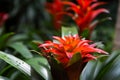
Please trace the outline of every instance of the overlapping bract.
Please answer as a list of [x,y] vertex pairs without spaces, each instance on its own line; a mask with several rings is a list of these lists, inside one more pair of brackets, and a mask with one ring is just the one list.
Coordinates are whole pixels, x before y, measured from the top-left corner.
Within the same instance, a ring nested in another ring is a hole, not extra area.
[[[72,17],[72,18],[76,23],[78,26],[80,30],[80,34],[81,33],[86,29],[89,29],[87,30],[92,31],[94,27],[95,27],[97,23],[95,23],[93,22],[96,17],[101,13],[108,13],[109,11],[107,9],[103,8],[97,8],[100,6],[107,3],[103,2],[99,2],[96,0],[77,0],[77,3],[79,4],[72,3],[74,2],[67,1],[57,0],[53,0],[53,3],[48,3],[46,4],[47,8],[48,11],[53,15],[54,19],[54,25],[56,28],[60,28],[63,18],[64,19],[63,15],[67,15],[71,17]],[[75,13],[71,13],[72,10]],[[63,7],[66,6],[68,7]]]
[[39,47],[43,49],[43,52],[47,53],[46,56],[48,56],[52,54],[52,56],[53,56],[60,62],[65,66],[67,66],[67,65],[72,57],[73,57],[74,54],[79,53],[80,53],[80,54],[82,58],[81,60],[84,62],[86,62],[93,59],[96,59],[96,57],[91,54],[95,52],[100,53],[106,54],[108,53],[100,49],[94,47],[97,45],[93,44],[90,44],[88,43],[92,41],[87,40],[83,40],[77,35],[70,35],[68,36],[64,36],[64,38],[63,38],[56,36],[52,37],[59,42],[56,43],[51,41],[47,41],[44,43],[39,45]]
[[56,29],[59,29],[61,25],[61,21],[63,20],[63,15],[60,14],[64,12],[63,8],[64,10],[63,6],[64,6],[61,1],[62,0],[53,0],[53,3],[46,3],[46,7],[49,13],[51,13],[53,16],[54,27],[55,25]]
[[73,20],[75,21],[78,26],[80,30],[80,34],[81,33],[86,29],[89,29],[87,30],[92,31],[94,27],[95,27],[97,23],[95,23],[93,24],[94,19],[101,13],[108,13],[110,12],[106,9],[102,8],[96,8],[99,7],[99,6],[107,3],[103,2],[97,2],[97,0],[77,0],[78,5],[75,4],[70,2],[66,2],[66,4],[70,5],[71,7],[67,9],[74,11],[75,15],[72,15]]

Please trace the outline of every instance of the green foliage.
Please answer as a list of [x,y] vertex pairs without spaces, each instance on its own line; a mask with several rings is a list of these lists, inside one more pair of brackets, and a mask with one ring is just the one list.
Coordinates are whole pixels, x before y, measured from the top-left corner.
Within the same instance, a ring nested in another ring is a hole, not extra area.
[[[38,72],[39,76],[41,76],[46,80],[52,80],[51,72],[50,71],[50,67],[46,59],[42,57],[38,57],[36,58],[32,58],[28,60],[27,61],[28,65],[29,63],[33,69],[37,72]],[[34,76],[33,75],[33,77],[34,77]]]
[[72,34],[70,35],[78,34],[78,31],[76,26],[72,26],[68,27],[62,26],[61,35],[62,37]]
[[30,65],[29,65],[25,62],[22,60],[21,60],[14,56],[3,52],[1,50],[0,53],[0,59],[4,60],[5,61],[19,70],[29,76],[31,75],[31,71],[30,73],[31,69]]
[[11,36],[15,33],[7,33],[5,34],[0,36],[0,48],[1,50],[4,46],[5,47],[6,44],[7,46],[7,41],[9,40],[10,36]]
[[[46,59],[42,57],[33,58],[26,60],[26,62],[14,56],[0,51],[0,59],[4,60],[6,62],[12,66],[16,68],[27,76],[30,77],[35,78],[33,79],[37,79],[39,77],[40,80],[52,80],[51,72],[50,71],[50,67]],[[13,73],[12,75],[16,75],[19,73],[15,72],[17,73]],[[34,76],[32,75],[37,75],[36,74],[40,76]],[[5,71],[8,69],[6,68],[4,71]],[[34,72],[35,69],[36,72]]]
[[116,51],[112,53],[106,60],[102,61],[99,59],[96,61],[90,61],[86,66],[83,71],[81,75],[81,80],[89,80],[87,79],[94,80],[119,80],[120,78],[120,68],[119,70],[120,64],[119,66],[120,60],[120,52],[116,52]]
[[80,53],[76,53],[76,55],[75,53],[69,62],[68,65],[69,66],[75,63],[76,61],[77,63],[80,59],[81,62],[81,57]]
[[11,47],[20,53],[24,58],[29,59],[27,58],[32,58],[33,56],[31,53],[24,44],[20,42],[16,42],[16,43],[9,44],[10,48]]
[[0,80],[11,80],[5,77],[1,76],[0,76]]

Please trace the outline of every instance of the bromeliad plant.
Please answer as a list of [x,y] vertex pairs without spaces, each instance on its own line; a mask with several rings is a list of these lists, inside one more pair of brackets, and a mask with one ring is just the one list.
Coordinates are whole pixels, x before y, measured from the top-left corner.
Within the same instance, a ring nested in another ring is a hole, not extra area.
[[46,6],[47,9],[50,14],[52,14],[53,18],[54,25],[58,30],[63,23],[62,21],[64,20],[64,16],[67,15],[71,17],[75,22],[77,24],[79,33],[80,35],[84,33],[83,32],[87,30],[88,32],[87,37],[91,38],[90,37],[94,28],[99,22],[98,20],[94,20],[99,14],[104,13],[109,13],[109,11],[107,9],[103,8],[98,8],[102,5],[107,4],[104,2],[99,2],[96,0],[76,0],[77,2],[77,4],[74,3],[69,1],[55,0],[53,0],[53,3],[47,3]]
[[107,9],[103,8],[98,8],[98,7],[107,3],[103,2],[97,2],[97,0],[77,0],[78,5],[73,3],[67,2],[64,3],[67,4],[71,7],[67,9],[70,10],[71,10],[76,14],[71,15],[72,18],[76,23],[79,29],[79,33],[81,34],[86,30],[88,30],[88,36],[90,37],[91,34],[95,26],[97,25],[98,21],[96,20],[94,20],[99,14],[104,13],[109,13],[109,11]]
[[[54,23],[55,27],[59,29],[62,25],[63,20],[65,15],[69,16],[74,20],[78,27],[75,32],[73,28],[77,28],[75,27],[70,27],[70,31],[68,27],[62,28],[62,37],[57,36],[53,36],[53,41],[46,41],[43,43],[37,42],[37,44],[30,43],[29,48],[33,50],[29,50],[21,41],[19,36],[12,37],[10,36],[14,34],[9,34],[9,33],[0,37],[0,49],[1,49],[5,51],[0,51],[0,58],[6,62],[11,65],[6,68],[2,70],[6,65],[7,64],[3,65],[3,62],[0,60],[0,65],[2,64],[3,67],[0,66],[0,71],[1,69],[0,74],[3,74],[5,70],[11,69],[11,66],[16,68],[27,76],[28,77],[24,80],[120,80],[120,64],[119,66],[120,60],[120,56],[119,52],[114,52],[109,58],[107,52],[101,49],[97,48],[97,45],[90,40],[88,39],[86,40],[83,35],[82,37],[81,35],[86,29],[89,30],[88,36],[89,35],[90,35],[97,23],[98,22],[93,22],[97,15],[104,12],[106,13],[108,12],[106,9],[102,8],[97,8],[106,3],[102,2],[97,2],[97,0],[77,0],[77,4],[71,2],[66,0],[53,0],[53,2],[51,3],[47,3],[46,6],[47,10],[53,15]],[[21,73],[17,71],[13,72],[12,76],[10,78],[11,80],[15,80],[16,79],[15,75],[19,75]],[[15,54],[19,53],[22,57],[18,58],[10,54],[11,53]],[[2,20],[1,18],[0,23],[4,23],[2,22],[7,18],[3,16],[2,15]],[[5,79],[9,79],[3,76],[0,76],[0,79],[4,80]],[[35,53],[39,53],[40,55],[31,54],[34,52]],[[8,46],[6,50],[4,50],[6,46]],[[21,40],[25,40],[27,39],[23,39]]]
[[65,73],[64,74],[66,73],[66,78],[64,79],[69,80],[79,80],[79,77],[87,62],[90,60],[96,59],[99,56],[94,56],[93,52],[94,53],[101,53],[106,54],[108,53],[100,49],[94,47],[97,45],[93,44],[88,44],[92,41],[86,40],[85,40],[80,37],[76,34],[77,35],[72,35],[64,36],[63,38],[55,36],[52,37],[56,40],[58,40],[54,42],[50,41],[46,41],[45,43],[39,45],[39,46],[41,49],[41,53],[43,53],[42,55],[48,59],[48,60],[51,65],[51,68],[55,68],[56,69],[56,73],[55,71],[52,72],[54,80],[64,80],[62,79],[61,79],[57,76],[55,75],[59,74],[59,73],[56,67],[54,66],[56,65],[52,65],[54,63],[51,60],[51,58],[55,58],[53,59],[57,60],[58,64],[61,64],[61,68],[62,66]]
[[[43,44],[39,44],[39,46],[41,49],[42,56],[46,57],[51,66],[53,76],[55,80],[59,79],[57,73],[58,75],[59,70],[57,70],[57,68],[53,64],[54,62],[50,59],[54,58],[53,59],[57,60],[58,63],[62,65],[60,66],[63,67],[63,74],[67,75],[66,76],[66,80],[79,80],[79,76],[81,73],[85,65],[89,60],[96,59],[96,57],[91,53],[96,53],[94,52],[100,53],[107,54],[107,52],[101,50],[93,47],[97,46],[94,44],[90,45],[89,43],[92,41],[82,39],[78,36],[80,35],[86,30],[88,30],[89,33],[87,34],[90,38],[90,36],[94,28],[98,22],[94,22],[93,20],[101,13],[108,13],[108,10],[103,8],[97,8],[100,6],[107,3],[101,2],[97,2],[97,0],[77,0],[77,3],[79,4],[72,3],[74,2],[58,0],[53,0],[53,2],[51,3],[47,3],[46,6],[47,9],[50,14],[52,14],[53,18],[54,26],[59,29],[61,26],[65,15],[67,15],[71,17],[74,20],[78,27],[79,35],[77,34],[73,35],[63,36],[63,38],[58,37],[54,36],[53,38],[59,42],[55,42],[47,41]],[[61,80],[63,80],[63,78],[61,79],[59,78]]]

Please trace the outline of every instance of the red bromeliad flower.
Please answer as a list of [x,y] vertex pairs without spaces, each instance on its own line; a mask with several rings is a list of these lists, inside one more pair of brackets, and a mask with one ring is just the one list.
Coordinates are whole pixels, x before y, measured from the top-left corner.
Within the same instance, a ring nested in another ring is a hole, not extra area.
[[81,53],[80,54],[82,58],[82,62],[88,62],[90,60],[98,58],[94,56],[91,54],[95,52],[100,53],[106,54],[108,53],[100,49],[94,47],[97,45],[93,44],[88,44],[92,41],[86,40],[81,39],[78,35],[71,36],[73,35],[68,35],[70,36],[66,36],[63,38],[55,36],[53,38],[57,40],[59,43],[56,43],[51,41],[47,41],[43,44],[40,44],[39,47],[45,50],[42,50],[46,53],[45,56],[51,55],[55,57],[59,62],[63,64],[64,67],[68,67],[67,66],[69,62],[73,56],[74,55],[77,53]]
[[0,26],[3,24],[8,17],[8,14],[4,13],[0,13]]
[[53,2],[52,3],[48,2],[46,4],[46,8],[49,13],[52,14],[53,18],[53,22],[56,29],[60,29],[63,19],[65,15],[70,16],[71,16],[71,13],[67,12],[66,8],[66,4],[63,2],[69,2],[66,0],[53,0]]
[[53,15],[53,19],[54,25],[56,28],[57,29],[59,29],[61,25],[61,22],[63,18],[63,15],[60,14],[63,13],[64,9],[63,11],[63,3],[62,5],[61,0],[53,0],[53,2],[51,3],[46,3],[46,7],[49,13],[51,13]]
[[71,2],[66,2],[68,1],[65,2],[64,0],[64,4],[71,6],[71,7],[68,8],[68,10],[71,10],[75,12],[75,15],[72,15],[73,20],[74,20],[79,27],[80,29],[80,33],[81,33],[86,29],[87,29],[91,32],[96,25],[98,23],[94,23],[93,21],[96,17],[97,16],[101,13],[108,13],[108,10],[107,10],[103,8],[96,8],[99,7],[99,6],[107,3],[103,2],[97,2],[97,0],[77,0],[78,4],[78,5],[75,4]]
[[61,3],[61,0],[53,0],[53,2],[51,3],[46,3],[47,10],[52,14],[56,14],[62,11],[63,11],[63,7]]
[[[53,19],[54,25],[58,30],[61,26],[61,24],[63,20],[64,15],[67,15],[72,17],[72,18],[76,23],[79,27],[79,32],[80,34],[85,30],[87,29],[89,31],[90,35],[92,31],[96,25],[97,25],[98,21],[94,21],[95,18],[101,13],[106,13],[110,12],[106,9],[102,8],[97,8],[100,6],[107,3],[103,2],[97,2],[97,0],[77,0],[77,3],[79,4],[72,3],[74,2],[59,0],[53,0],[53,2],[52,3],[48,3],[46,4],[47,10],[53,15]],[[74,14],[70,12],[68,11],[73,11],[74,13]]]

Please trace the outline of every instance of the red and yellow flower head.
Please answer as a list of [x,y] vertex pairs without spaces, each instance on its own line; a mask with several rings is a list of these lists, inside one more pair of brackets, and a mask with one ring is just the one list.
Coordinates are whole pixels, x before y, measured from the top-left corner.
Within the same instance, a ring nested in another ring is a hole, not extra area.
[[62,38],[57,36],[53,36],[54,39],[58,41],[58,42],[47,41],[44,43],[39,45],[40,48],[44,49],[43,52],[47,55],[45,56],[51,55],[55,57],[53,58],[55,58],[66,67],[73,56],[74,55],[77,53],[79,53],[81,56],[81,60],[84,62],[88,62],[90,60],[98,58],[92,54],[95,52],[100,53],[106,54],[108,53],[100,49],[94,47],[97,45],[93,44],[88,44],[92,41],[86,40],[80,39],[82,38],[77,35],[71,35],[67,36],[64,36],[64,38]]

